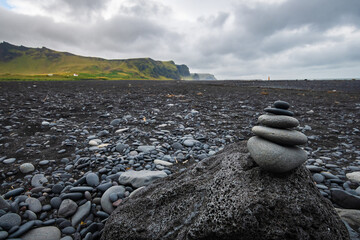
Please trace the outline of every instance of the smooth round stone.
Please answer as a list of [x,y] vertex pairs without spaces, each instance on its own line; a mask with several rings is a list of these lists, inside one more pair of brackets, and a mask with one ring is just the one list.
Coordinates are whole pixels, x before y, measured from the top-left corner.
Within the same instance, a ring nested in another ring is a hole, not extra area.
[[62,200],[60,197],[53,197],[50,201],[51,206],[55,209],[58,209],[60,207]]
[[97,145],[101,144],[102,141],[99,139],[93,139],[89,141],[89,145],[92,146],[99,146]]
[[85,217],[89,215],[91,208],[91,203],[92,202],[88,201],[87,202],[80,206],[79,207],[76,212],[72,217],[71,222],[73,227],[77,226]]
[[315,182],[318,183],[322,183],[325,179],[326,178],[322,175],[318,173],[315,173],[312,177]]
[[50,226],[45,227],[35,228],[26,233],[25,235],[21,236],[21,239],[26,240],[60,240],[61,236],[61,234],[60,230],[56,227]]
[[120,124],[121,120],[122,119],[115,119],[111,121],[110,124],[111,125],[115,127],[116,127]]
[[6,159],[2,162],[5,164],[11,164],[15,162],[16,160],[16,158],[8,158],[10,159]]
[[289,116],[277,115],[262,115],[258,118],[258,122],[263,125],[270,127],[277,128],[281,128],[281,129],[297,127],[299,125],[299,121],[295,118]]
[[360,172],[353,172],[351,173],[347,173],[346,176],[350,181],[356,183],[360,183]]
[[176,150],[180,150],[184,148],[183,147],[181,143],[177,142],[176,142],[172,144],[171,147]]
[[129,145],[118,143],[120,144],[117,144],[115,148],[117,150],[115,151],[122,152],[128,147],[128,146]]
[[9,234],[5,231],[0,231],[0,240],[6,239],[8,235]]
[[116,193],[111,193],[109,197],[110,201],[113,202],[117,201],[118,199],[118,194]]
[[44,174],[37,174],[33,176],[31,181],[31,185],[34,187],[39,187],[43,186],[43,184],[48,182],[47,178],[45,178]]
[[23,163],[25,164],[21,164],[19,168],[21,172],[25,174],[31,172],[35,170],[35,168],[33,164],[29,163]]
[[188,139],[184,141],[183,144],[184,146],[188,147],[192,147],[199,141],[191,139]]
[[303,133],[293,130],[279,129],[261,126],[256,126],[252,128],[252,132],[258,136],[259,136],[272,142],[274,142],[283,145],[301,145],[306,143],[307,141],[307,137]]
[[64,187],[60,184],[55,184],[52,188],[52,192],[56,194],[62,193],[60,192],[62,191]]
[[37,219],[37,215],[32,211],[30,210],[26,210],[24,214],[25,215],[26,215],[29,220],[36,220]]
[[46,165],[51,161],[47,160],[43,160],[39,162],[39,165]]
[[66,200],[63,200],[59,208],[58,215],[60,217],[65,217],[65,218],[73,215],[76,211],[78,207],[78,206],[73,200],[69,199],[64,199]]
[[68,227],[67,227],[63,229],[62,228],[62,233],[68,235],[75,233],[75,231],[76,231],[74,227],[70,226]]
[[86,179],[87,185],[92,186],[90,187],[95,187],[99,185],[100,181],[99,183],[99,178],[97,174],[93,173],[89,173],[88,175],[87,173]]
[[290,171],[298,167],[302,164],[307,160],[307,153],[303,149],[296,147],[282,146],[271,142],[256,136],[250,138],[247,143],[247,147],[249,151],[251,156],[258,165],[263,169],[270,172],[278,173],[282,173]]
[[275,101],[273,105],[274,105],[275,108],[278,108],[287,110],[290,106],[290,105],[289,103],[284,101],[278,100],[279,101]]
[[29,210],[34,211],[32,212],[37,213],[41,211],[42,209],[42,205],[40,201],[38,199],[30,197],[25,200],[25,203],[29,204],[28,205]]
[[118,194],[120,193],[124,194],[125,192],[125,188],[122,186],[114,186],[112,187],[111,187],[107,190],[106,191],[101,198],[101,206],[103,210],[109,214],[114,210],[114,208],[110,199],[110,195],[113,193]]
[[292,116],[295,114],[292,112],[287,110],[276,108],[265,108],[264,111],[267,112],[278,115],[283,115]]
[[14,213],[8,213],[0,217],[0,227],[1,227],[6,230],[8,230],[12,228],[14,226],[19,226],[21,223],[21,218],[18,214]]

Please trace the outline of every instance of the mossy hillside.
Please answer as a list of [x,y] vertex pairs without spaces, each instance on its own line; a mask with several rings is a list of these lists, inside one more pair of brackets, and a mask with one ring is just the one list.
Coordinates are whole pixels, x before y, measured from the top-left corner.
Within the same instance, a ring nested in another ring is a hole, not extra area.
[[50,80],[59,79],[115,79],[156,79],[161,80],[182,79],[184,75],[190,75],[187,65],[177,65],[172,61],[156,61],[150,58],[145,58],[118,60],[108,60],[100,58],[78,56],[67,52],[60,52],[45,48],[29,48],[21,46],[15,46],[8,43],[4,42],[0,44],[0,79],[19,79],[38,78]]

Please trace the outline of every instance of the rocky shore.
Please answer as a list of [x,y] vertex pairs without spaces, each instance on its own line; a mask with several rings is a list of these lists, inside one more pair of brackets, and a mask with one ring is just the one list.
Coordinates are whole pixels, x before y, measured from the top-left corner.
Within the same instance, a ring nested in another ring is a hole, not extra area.
[[[108,82],[85,81],[81,82],[0,82],[0,194],[0,239],[14,238],[33,239],[99,239],[102,234],[106,221],[113,210],[132,195],[155,180],[184,171],[192,164],[212,156],[232,143],[246,141],[253,135],[251,128],[257,125],[257,118],[263,114],[263,109],[279,99],[289,102],[294,115],[301,124],[294,129],[308,136],[308,140],[304,148],[308,156],[306,165],[321,195],[329,200],[346,222],[353,239],[358,236],[360,223],[356,217],[360,210],[360,127],[360,94],[359,81],[344,81],[342,85],[335,81],[326,81],[326,84],[309,81],[295,81],[296,89],[291,89],[291,82],[278,82],[273,86],[269,86],[269,82],[232,82],[130,81]],[[348,90],[340,86],[351,86]]]

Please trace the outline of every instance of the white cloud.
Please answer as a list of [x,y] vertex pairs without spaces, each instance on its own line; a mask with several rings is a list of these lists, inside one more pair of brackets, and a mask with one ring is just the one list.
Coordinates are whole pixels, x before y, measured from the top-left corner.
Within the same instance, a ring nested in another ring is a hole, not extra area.
[[73,52],[82,55],[115,58],[149,57],[161,60],[173,60],[178,63],[186,63],[192,71],[209,72],[222,79],[267,78],[268,74],[274,78],[331,77],[335,75],[347,77],[358,77],[358,65],[360,61],[360,2],[356,0],[349,0],[345,3],[337,0],[256,0],[252,1],[244,0],[210,0],[206,1],[198,0],[75,0],[8,0],[11,9],[0,8],[0,39],[11,43],[34,47],[44,46],[58,50]]

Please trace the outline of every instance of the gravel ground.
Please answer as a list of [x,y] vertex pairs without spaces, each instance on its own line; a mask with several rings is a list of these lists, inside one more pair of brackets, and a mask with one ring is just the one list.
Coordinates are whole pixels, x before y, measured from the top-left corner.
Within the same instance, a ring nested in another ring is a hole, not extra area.
[[[0,193],[4,194],[13,189],[23,188],[25,192],[37,188],[30,183],[36,174],[44,174],[47,182],[43,183],[41,204],[47,206],[52,198],[59,195],[50,190],[57,184],[74,187],[76,181],[90,172],[98,174],[102,183],[109,182],[118,177],[117,173],[131,170],[162,170],[169,174],[182,170],[192,163],[214,154],[230,143],[249,139],[252,135],[251,128],[255,125],[259,116],[264,113],[263,109],[279,99],[290,103],[296,117],[300,122],[298,129],[308,136],[309,140],[305,148],[309,156],[307,164],[314,175],[320,191],[323,195],[331,200],[336,207],[343,204],[331,198],[333,188],[344,190],[356,196],[360,194],[359,184],[346,178],[347,173],[360,171],[360,81],[214,81],[210,82],[158,81],[79,81],[75,82],[0,82]],[[57,210],[53,209],[38,217],[43,221],[55,219]],[[19,168],[23,163],[32,163],[36,170],[29,173],[22,173]],[[62,236],[72,236],[76,239],[77,234],[81,229],[81,224],[74,234],[73,229],[62,230]],[[102,222],[106,215],[99,217],[97,212],[92,210],[96,217],[89,222]],[[88,200],[101,197],[102,193],[93,190]],[[156,158],[173,164],[169,166],[153,163]],[[148,153],[142,151],[139,147],[154,146]],[[92,201],[97,211],[101,210],[96,201]],[[96,140],[100,146],[88,144],[92,140]],[[77,201],[77,205],[86,205],[82,199]],[[41,194],[33,191],[34,198],[39,198]],[[102,232],[100,224],[97,235],[92,232],[97,237]],[[130,187],[125,195],[129,194],[135,189]],[[20,209],[20,215],[24,219],[23,213]]]

